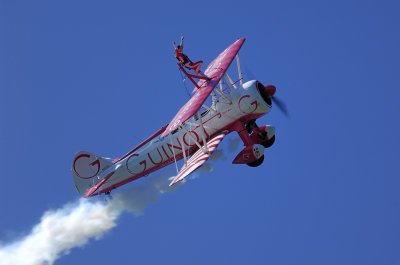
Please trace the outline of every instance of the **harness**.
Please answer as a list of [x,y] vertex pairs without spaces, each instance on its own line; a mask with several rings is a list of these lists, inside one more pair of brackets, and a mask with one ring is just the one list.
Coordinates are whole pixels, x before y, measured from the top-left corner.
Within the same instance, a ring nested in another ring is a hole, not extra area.
[[192,62],[186,54],[182,53],[183,52],[176,51],[176,57],[178,61],[183,62],[184,66],[185,65],[188,63],[192,63]]

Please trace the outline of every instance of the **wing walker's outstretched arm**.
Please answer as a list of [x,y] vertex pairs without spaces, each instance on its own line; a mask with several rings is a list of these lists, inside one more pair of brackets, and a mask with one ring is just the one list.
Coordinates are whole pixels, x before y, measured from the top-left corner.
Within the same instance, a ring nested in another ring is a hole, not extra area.
[[[183,49],[183,35],[181,38],[181,45],[178,46],[182,47],[182,51]],[[177,51],[178,47],[176,47],[176,44],[174,40],[172,43],[172,44],[174,44],[175,51],[176,49]]]

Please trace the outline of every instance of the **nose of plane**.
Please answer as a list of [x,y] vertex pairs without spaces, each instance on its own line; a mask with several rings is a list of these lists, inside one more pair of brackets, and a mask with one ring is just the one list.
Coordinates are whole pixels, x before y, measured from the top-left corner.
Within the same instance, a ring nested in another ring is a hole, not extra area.
[[276,87],[272,85],[266,85],[265,88],[265,93],[267,94],[268,98],[272,98],[274,95],[276,91]]

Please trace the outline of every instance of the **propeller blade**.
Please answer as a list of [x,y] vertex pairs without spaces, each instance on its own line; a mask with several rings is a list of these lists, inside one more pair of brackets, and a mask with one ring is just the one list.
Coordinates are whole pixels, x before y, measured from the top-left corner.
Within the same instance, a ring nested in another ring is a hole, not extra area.
[[[289,119],[290,117],[287,106],[286,105],[283,101],[275,96],[272,96],[271,98],[274,103],[278,108],[284,115],[286,117]],[[257,80],[252,72],[247,66],[247,65],[243,63],[243,65],[245,72],[246,75],[249,80]]]
[[283,114],[288,118],[290,118],[290,117],[286,104],[281,100],[275,96],[274,97],[273,95],[272,100]]

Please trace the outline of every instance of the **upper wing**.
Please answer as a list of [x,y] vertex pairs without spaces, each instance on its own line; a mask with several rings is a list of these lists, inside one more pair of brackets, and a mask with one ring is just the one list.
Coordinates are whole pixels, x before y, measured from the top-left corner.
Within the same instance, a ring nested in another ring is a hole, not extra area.
[[198,111],[204,102],[218,83],[228,68],[241,47],[245,40],[245,38],[241,38],[235,42],[223,51],[218,57],[213,60],[207,68],[204,73],[207,76],[212,79],[210,81],[200,80],[198,84],[200,87],[193,96],[180,110],[169,124],[169,125],[163,133],[161,137],[164,137],[177,128],[186,121]]
[[203,165],[208,159],[217,147],[224,137],[228,132],[229,131],[223,131],[223,132],[214,137],[207,143],[208,153],[204,153],[203,149],[199,149],[194,153],[183,167],[178,174],[172,181],[169,185],[170,186],[171,186],[177,182],[182,180],[187,176]]

